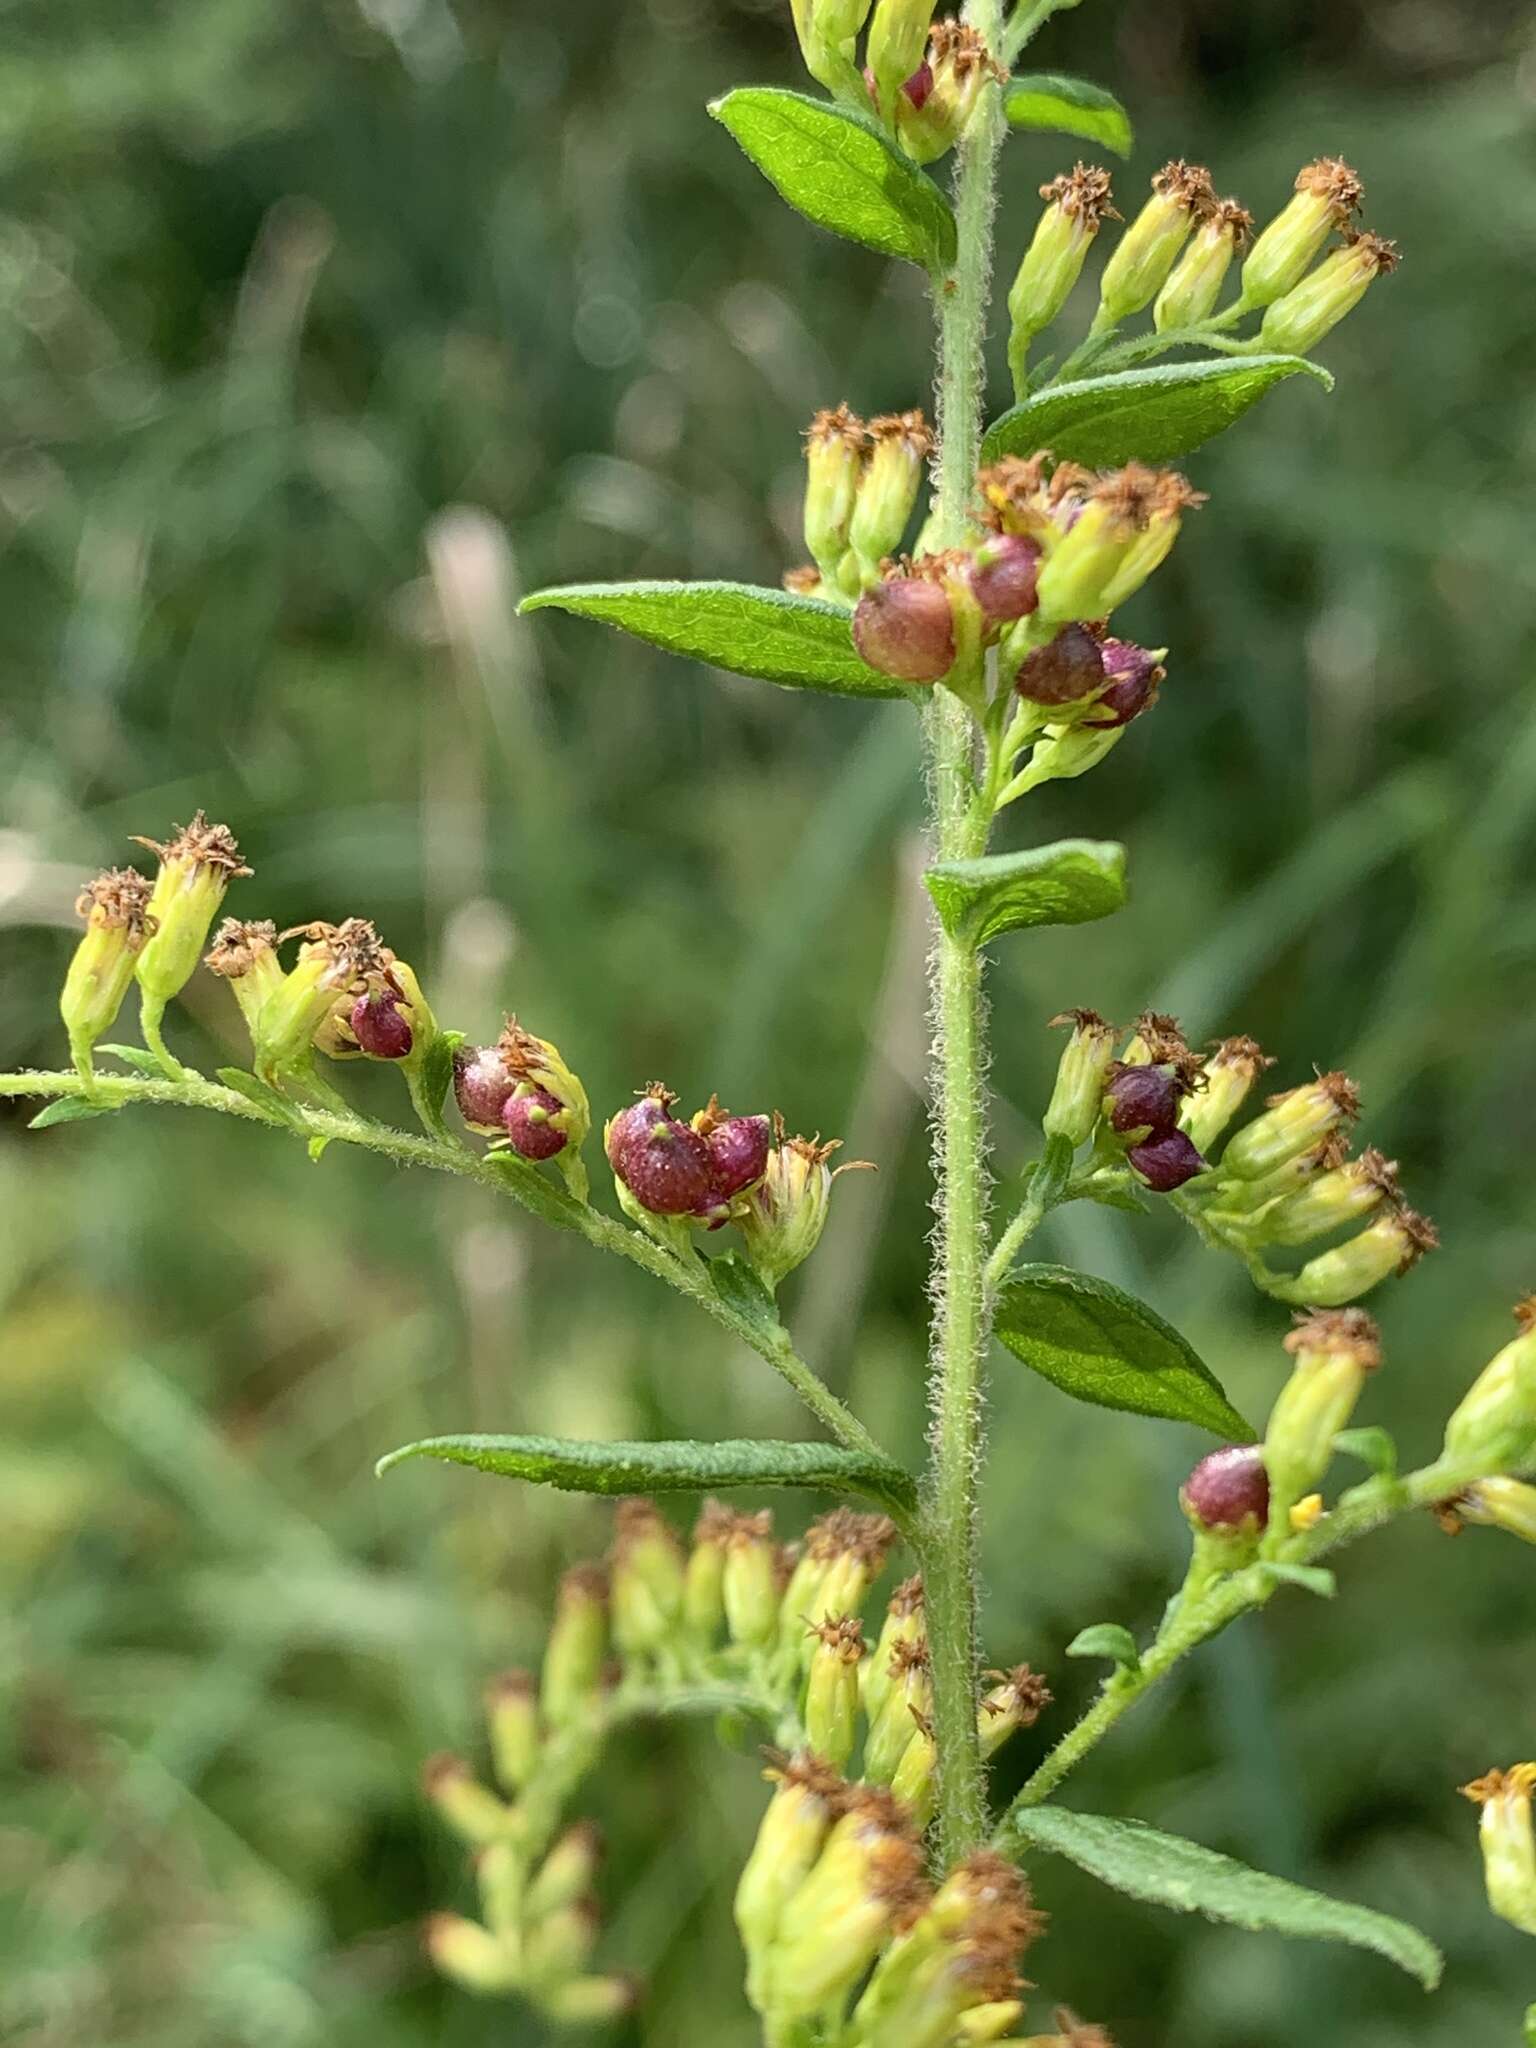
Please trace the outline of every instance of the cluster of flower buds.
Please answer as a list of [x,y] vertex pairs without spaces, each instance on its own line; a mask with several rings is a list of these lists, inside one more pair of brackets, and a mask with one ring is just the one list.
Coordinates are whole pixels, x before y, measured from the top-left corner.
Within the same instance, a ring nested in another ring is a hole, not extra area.
[[140,992],[140,1025],[147,1044],[170,1077],[179,1079],[184,1071],[165,1046],[160,1026],[166,1007],[188,982],[231,879],[251,874],[227,825],[211,825],[200,810],[188,826],[174,828],[170,841],[136,840],[157,854],[160,862],[153,885],[134,869],[110,869],[84,886],[76,907],[88,927],[68,970],[59,1007],[81,1077],[90,1082],[94,1047],[114,1023],[131,984],[137,979]]
[[[791,0],[795,29],[807,70],[837,98],[878,118],[913,159],[926,165],[952,149],[964,134],[986,83],[1007,77],[976,30],[955,19],[932,21],[932,0],[872,0],[841,0]],[[868,37],[861,66],[857,41],[868,23]]]
[[[1372,281],[1397,265],[1396,245],[1352,225],[1364,193],[1358,174],[1339,159],[1323,158],[1298,172],[1293,200],[1260,233],[1242,260],[1238,298],[1216,322],[1223,328],[1254,312],[1263,316],[1250,347],[1305,354],[1357,305]],[[1150,305],[1158,333],[1181,333],[1212,322],[1231,265],[1251,240],[1254,218],[1235,198],[1219,199],[1208,169],[1176,159],[1152,178],[1152,195],[1131,221],[1104,267],[1093,333],[1107,334]],[[1032,342],[1061,312],[1104,221],[1117,218],[1107,172],[1082,164],[1039,188],[1046,205],[1010,290],[1010,359],[1020,392],[1027,388],[1027,359]],[[1325,245],[1336,232],[1344,240],[1325,255]]]
[[879,580],[882,563],[899,549],[915,511],[934,437],[920,410],[880,416],[866,422],[843,404],[816,413],[805,436],[807,475],[803,517],[804,537],[811,561],[785,578],[789,589],[846,605]]
[[577,1198],[586,1199],[586,1174],[579,1155],[592,1124],[586,1090],[552,1042],[532,1034],[510,1016],[498,1040],[486,1046],[456,1046],[453,1059],[453,1087],[460,1114],[467,1127],[535,1164],[553,1160]]
[[1489,1906],[1497,1916],[1526,1933],[1536,1934],[1536,1830],[1533,1826],[1532,1795],[1536,1790],[1536,1763],[1526,1762],[1504,1770],[1495,1769],[1460,1790],[1480,1807],[1479,1829]]
[[[1347,1076],[1335,1071],[1269,1098],[1263,1113],[1237,1131],[1218,1153],[1218,1144],[1270,1060],[1250,1037],[1226,1038],[1205,1055],[1192,1052],[1173,1018],[1146,1012],[1118,1058],[1119,1033],[1091,1011],[1072,1011],[1055,1021],[1073,1028],[1043,1125],[1048,1136],[1066,1137],[1075,1147],[1094,1137],[1098,1166],[1110,1170],[1123,1159],[1143,1185],[1157,1192],[1177,1192],[1208,1237],[1238,1251],[1267,1292],[1301,1307],[1340,1308],[1394,1273],[1405,1273],[1439,1241],[1432,1223],[1405,1204],[1394,1164],[1372,1147],[1351,1157],[1348,1132],[1359,1111],[1359,1093]],[[1347,1229],[1354,1233],[1309,1257],[1294,1274],[1272,1269],[1264,1259],[1267,1249],[1302,1249]]]

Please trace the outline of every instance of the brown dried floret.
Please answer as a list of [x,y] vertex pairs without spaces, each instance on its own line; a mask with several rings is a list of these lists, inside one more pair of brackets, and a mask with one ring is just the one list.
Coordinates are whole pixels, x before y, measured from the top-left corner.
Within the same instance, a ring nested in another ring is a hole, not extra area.
[[151,934],[146,912],[152,892],[152,884],[134,868],[114,869],[99,874],[83,885],[77,897],[75,907],[77,915],[96,926],[127,930],[130,945],[136,948]]
[[1079,161],[1071,173],[1063,174],[1039,187],[1040,198],[1060,207],[1061,211],[1070,217],[1081,219],[1090,232],[1095,231],[1105,218],[1121,219],[1112,203],[1112,182],[1109,173],[1102,168],[1089,166]]
[[242,921],[227,917],[218,928],[204,962],[211,972],[228,979],[239,979],[251,970],[257,958],[275,948],[278,936],[275,924],[270,920]]
[[1507,1770],[1495,1769],[1459,1788],[1462,1795],[1480,1805],[1506,1798],[1530,1797],[1536,1790],[1536,1763],[1528,1762],[1512,1766]]
[[994,58],[985,40],[974,27],[953,18],[936,21],[930,32],[927,48],[927,60],[936,70],[942,66],[950,69],[958,84],[980,70],[984,70],[999,83],[1005,82],[1008,74],[1004,66]]
[[900,413],[880,415],[869,420],[867,432],[872,443],[903,442],[917,459],[926,459],[934,447],[934,436],[920,408]]
[[983,1710],[991,1716],[1007,1713],[1016,1715],[1020,1727],[1032,1727],[1053,1701],[1054,1695],[1046,1680],[1026,1662],[1010,1669],[989,1671],[985,1675],[996,1682],[994,1689],[982,1702]]
[[1238,1035],[1213,1042],[1213,1049],[1207,1059],[1207,1067],[1240,1067],[1254,1077],[1276,1063],[1273,1057],[1266,1054],[1258,1042],[1250,1036]]
[[1153,188],[1159,196],[1173,200],[1183,209],[1196,216],[1203,216],[1213,211],[1218,203],[1210,171],[1204,166],[1178,159],[1169,161],[1151,180]]
[[921,1611],[923,1604],[923,1581],[920,1573],[914,1575],[897,1585],[890,1595],[888,1606],[890,1613],[900,1618],[905,1618]]
[[895,1524],[886,1515],[862,1514],[847,1508],[837,1508],[818,1518],[807,1531],[805,1548],[808,1555],[819,1561],[828,1561],[850,1554],[857,1555],[875,1572],[882,1567],[898,1535]]
[[1379,1326],[1367,1312],[1357,1307],[1296,1312],[1293,1319],[1295,1326],[1282,1340],[1283,1348],[1294,1356],[1307,1352],[1341,1352],[1350,1354],[1363,1371],[1370,1372],[1379,1368],[1382,1358]]
[[785,571],[781,579],[783,588],[793,595],[810,596],[815,595],[823,582],[820,568],[815,563],[806,563]]
[[1295,189],[1323,199],[1330,204],[1340,227],[1346,225],[1350,215],[1357,211],[1363,199],[1363,182],[1350,165],[1341,158],[1322,157],[1302,167],[1295,178]]
[[1369,265],[1373,275],[1388,275],[1399,266],[1402,259],[1397,242],[1380,236],[1370,231],[1351,231],[1346,237],[1346,245]]
[[1424,1255],[1438,1248],[1441,1242],[1437,1227],[1425,1214],[1403,1206],[1391,1220],[1402,1242],[1402,1256],[1396,1270],[1399,1277],[1408,1273]]
[[818,1639],[823,1646],[837,1655],[844,1664],[857,1664],[864,1654],[865,1646],[862,1620],[855,1614],[839,1617],[828,1616],[824,1620],[808,1624],[807,1634]]
[[228,825],[210,823],[201,808],[186,827],[174,826],[172,839],[164,843],[139,835],[132,835],[135,842],[157,853],[162,861],[187,860],[203,866],[223,868],[230,876],[250,876],[254,871],[243,862],[235,839]]
[[1254,215],[1233,197],[1217,200],[1207,215],[1207,224],[1217,228],[1231,237],[1234,249],[1241,250],[1251,237],[1254,224]]
[[926,1638],[919,1636],[914,1638],[898,1637],[891,1649],[888,1670],[892,1680],[900,1680],[912,1672],[927,1672],[931,1667],[931,1656]]
[[806,440],[827,444],[839,441],[854,452],[863,452],[868,446],[868,428],[865,422],[849,408],[845,402],[834,408],[824,408],[814,415],[807,432]]

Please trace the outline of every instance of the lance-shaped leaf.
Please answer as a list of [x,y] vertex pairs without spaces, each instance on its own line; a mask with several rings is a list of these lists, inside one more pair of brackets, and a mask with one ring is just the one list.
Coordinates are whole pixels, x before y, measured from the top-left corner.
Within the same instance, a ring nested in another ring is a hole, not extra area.
[[1253,1442],[1256,1434],[1227,1399],[1215,1375],[1177,1330],[1136,1297],[1100,1278],[1065,1267],[1041,1264],[1018,1267],[999,1297],[995,1328],[1005,1346],[1034,1371],[1079,1400],[1128,1412],[1194,1424],[1233,1442]]
[[1004,1825],[1017,1839],[1061,1855],[1106,1884],[1137,1899],[1254,1931],[1347,1943],[1376,1952],[1433,1991],[1441,1976],[1443,1959],[1433,1943],[1414,1927],[1374,1910],[1332,1898],[1252,1868],[1184,1838],[1167,1835],[1135,1821],[1045,1807],[1015,1812]]
[[1076,924],[1104,917],[1121,908],[1126,899],[1125,848],[1117,843],[1072,839],[1037,848],[939,864],[925,872],[924,881],[948,935],[978,948],[1007,931],[1046,925]]
[[457,1435],[425,1439],[400,1448],[381,1459],[375,1469],[381,1475],[410,1458],[432,1458],[564,1490],[603,1495],[707,1490],[728,1487],[793,1487],[862,1495],[905,1515],[915,1501],[915,1482],[900,1466],[857,1452],[819,1443],[746,1439],[716,1441],[595,1442],[528,1435]]
[[1131,460],[1159,462],[1189,453],[1229,427],[1281,381],[1306,374],[1331,390],[1333,378],[1319,366],[1292,354],[1243,357],[1216,357],[1149,367],[1071,382],[1042,390],[1000,417],[987,432],[982,453],[987,462],[1049,448],[1058,458],[1095,466],[1119,465]]
[[660,648],[737,673],[787,686],[862,697],[902,696],[902,686],[866,665],[854,650],[848,612],[826,602],[778,590],[730,582],[639,581],[554,587],[525,597],[519,611],[554,608],[610,624]]
[[92,1101],[80,1096],[64,1096],[51,1101],[31,1119],[28,1128],[32,1130],[44,1130],[61,1124],[91,1119],[103,1115],[115,1113],[122,1105],[99,1101]]
[[791,205],[815,224],[886,255],[908,260],[930,271],[947,267],[955,259],[957,239],[954,217],[938,186],[905,156],[872,118],[784,88],[735,89],[710,104],[708,111],[730,131],[748,157]]
[[1005,107],[1009,123],[1017,128],[1064,133],[1101,144],[1123,157],[1129,157],[1134,142],[1131,120],[1122,104],[1105,89],[1072,75],[1033,74],[1012,77],[1005,91]]

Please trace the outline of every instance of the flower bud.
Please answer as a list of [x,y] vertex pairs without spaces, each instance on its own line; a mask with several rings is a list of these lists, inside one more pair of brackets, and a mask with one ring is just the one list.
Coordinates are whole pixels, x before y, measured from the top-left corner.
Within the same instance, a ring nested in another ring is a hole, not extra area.
[[934,439],[920,411],[872,418],[867,428],[870,450],[857,493],[848,536],[864,585],[878,582],[882,560],[898,551],[916,504]]
[[431,1962],[442,1974],[465,1989],[483,1995],[505,1994],[517,1988],[520,1976],[516,1951],[478,1923],[452,1913],[434,1913],[425,1925],[425,1942]]
[[1529,1543],[1536,1544],[1536,1487],[1511,1477],[1494,1475],[1480,1480],[1450,1503],[1451,1512],[1461,1521],[1502,1529]]
[[668,1523],[649,1499],[635,1498],[619,1501],[615,1513],[615,1538],[610,1557],[610,1597],[614,1637],[622,1657],[648,1656],[668,1641],[682,1613],[685,1578],[681,1549]]
[[933,0],[875,0],[866,47],[866,62],[876,109],[888,125],[895,120],[898,94],[902,86],[922,66],[929,37]]
[[1505,1771],[1493,1770],[1460,1790],[1481,1807],[1479,1830],[1489,1906],[1496,1915],[1526,1933],[1536,1934],[1536,1831],[1533,1827],[1531,1796],[1536,1789],[1536,1763],[1523,1763]]
[[1354,234],[1265,312],[1258,339],[1261,346],[1279,353],[1306,354],[1353,310],[1377,276],[1389,274],[1400,260],[1396,244],[1368,232]]
[[855,98],[860,90],[859,72],[854,55],[858,35],[869,10],[870,0],[791,0],[792,15],[805,66],[815,79],[840,98]]
[[1267,1424],[1263,1455],[1270,1482],[1269,1528],[1276,1536],[1288,1535],[1290,1507],[1313,1489],[1331,1463],[1334,1437],[1348,1425],[1367,1377],[1380,1367],[1381,1355],[1378,1327],[1363,1310],[1343,1309],[1298,1316],[1297,1325],[1283,1342],[1295,1361],[1292,1373],[1276,1400]]
[[1184,1131],[1176,1129],[1134,1144],[1127,1153],[1127,1163],[1151,1191],[1166,1193],[1173,1192],[1207,1170],[1207,1163]]
[[1178,1121],[1198,1148],[1207,1152],[1240,1109],[1259,1074],[1274,1063],[1253,1038],[1233,1036],[1220,1042],[1205,1062],[1199,1084],[1182,1102]]
[[1245,310],[1269,306],[1298,285],[1334,229],[1347,229],[1363,198],[1363,185],[1354,170],[1340,159],[1324,158],[1304,166],[1295,180],[1295,196],[1278,216],[1259,234],[1242,267],[1241,302]]
[[908,155],[921,165],[933,162],[955,146],[965,133],[987,80],[1002,81],[1006,75],[990,54],[982,36],[971,26],[952,19],[933,24],[924,61],[895,94],[895,120],[898,139]]
[[716,1499],[706,1497],[692,1531],[692,1545],[686,1562],[683,1612],[686,1631],[696,1645],[705,1649],[713,1645],[724,1622],[723,1584],[727,1546],[735,1518],[734,1511]]
[[1046,735],[1032,747],[1027,767],[1019,771],[1008,786],[1010,798],[1019,796],[1049,781],[1075,778],[1098,766],[1124,734],[1124,727],[1093,728],[1086,721],[1072,725],[1047,727]]
[[1439,1238],[1433,1222],[1416,1211],[1394,1208],[1379,1216],[1361,1233],[1311,1260],[1283,1286],[1282,1298],[1323,1308],[1336,1308],[1359,1297],[1391,1275],[1405,1276],[1425,1253],[1438,1247]]
[[1367,1148],[1357,1157],[1318,1174],[1263,1214],[1262,1227],[1265,1242],[1288,1246],[1301,1245],[1350,1223],[1371,1216],[1385,1204],[1402,1207],[1402,1191],[1398,1181],[1396,1162],[1387,1160],[1376,1148]]
[[562,1983],[577,1975],[589,1959],[601,1926],[599,1908],[591,1898],[574,1899],[552,1910],[529,1929],[525,1937],[524,1962],[528,1977],[535,1983]]
[[1108,172],[1078,163],[1073,171],[1041,186],[1040,195],[1047,204],[1009,292],[1008,307],[1012,328],[1010,359],[1021,376],[1030,341],[1058,316],[1079,276],[1089,249],[1105,218],[1118,218],[1111,203],[1111,182]]
[[527,1916],[535,1919],[584,1897],[590,1890],[601,1861],[603,1844],[601,1830],[590,1820],[581,1820],[566,1829],[554,1843],[530,1883],[526,1897]]
[[1046,1137],[1063,1137],[1076,1149],[1089,1139],[1098,1121],[1105,1082],[1113,1062],[1119,1032],[1091,1009],[1070,1010],[1051,1020],[1053,1028],[1072,1025],[1072,1036],[1061,1057],[1050,1101],[1042,1121]]
[[100,874],[81,890],[75,908],[87,927],[71,960],[60,997],[60,1013],[69,1037],[72,1055],[84,1080],[92,1076],[92,1049],[114,1022],[134,976],[136,964],[152,929],[149,921],[150,883],[134,869],[112,870]]
[[605,1149],[616,1176],[645,1210],[659,1216],[685,1216],[706,1206],[712,1191],[711,1158],[707,1141],[693,1128],[668,1114],[677,1098],[658,1082],[635,1104],[612,1119],[604,1134]]
[[862,1776],[870,1784],[889,1785],[913,1733],[914,1717],[925,1719],[932,1710],[932,1689],[930,1656],[926,1639],[898,1640],[891,1653],[886,1692],[878,1713],[870,1723],[864,1747]]
[[227,825],[211,825],[200,810],[188,826],[175,828],[173,839],[165,844],[141,837],[135,841],[159,854],[160,866],[146,912],[150,933],[139,954],[136,972],[147,1003],[160,1009],[181,990],[195,969],[230,880],[251,874]]
[[913,571],[894,570],[865,591],[854,610],[852,629],[854,643],[863,661],[883,674],[911,684],[937,682],[949,673],[958,658],[951,596],[942,581]]
[[541,2001],[545,2014],[557,2024],[581,2027],[606,2025],[634,2011],[641,1997],[641,1985],[632,1977],[615,1975],[582,1977],[546,1990]]
[[804,1723],[811,1751],[838,1770],[846,1769],[855,1744],[859,1703],[859,1673],[865,1649],[862,1623],[855,1614],[813,1623],[807,1632],[813,1643],[805,1700]]
[[865,424],[844,404],[817,412],[806,435],[807,484],[804,507],[804,533],[807,548],[827,585],[837,587],[840,568],[849,547],[850,531],[865,469],[868,432]]
[[608,1575],[601,1565],[581,1565],[566,1572],[560,1581],[555,1614],[541,1672],[540,1703],[544,1721],[554,1730],[560,1729],[585,1712],[597,1694],[608,1650]]
[[773,1518],[770,1510],[734,1515],[727,1535],[722,1585],[724,1614],[732,1642],[760,1649],[773,1639],[778,1631],[781,1588],[778,1577],[778,1552],[773,1539]]
[[1234,200],[1218,201],[1204,217],[1157,297],[1153,310],[1154,327],[1160,334],[1203,323],[1213,312],[1234,253],[1242,248],[1253,228],[1252,215]]
[[282,981],[284,975],[277,949],[277,929],[271,920],[245,922],[226,918],[218,929],[203,964],[213,973],[228,982],[254,1043],[258,1015],[264,1003]]
[[318,1032],[326,1025],[340,1001],[346,1004],[380,983],[389,959],[371,922],[349,917],[340,926],[318,921],[281,936],[305,935],[295,966],[269,991],[257,1014],[253,1032],[256,1071],[268,1080],[279,1077],[308,1060]]
[[1104,617],[1137,590],[1172,549],[1185,510],[1204,501],[1177,472],[1152,470],[1134,461],[1095,480],[1072,524],[1048,555],[1037,580],[1041,618],[1065,622]]
[[1075,622],[1063,626],[1047,644],[1034,648],[1025,657],[1014,678],[1014,687],[1020,696],[1041,705],[1058,706],[1083,702],[1103,687],[1104,673],[1099,636],[1085,623]]
[[1085,714],[1083,722],[1092,728],[1121,728],[1155,704],[1160,686],[1167,674],[1162,664],[1162,650],[1154,652],[1119,639],[1105,638],[1100,648],[1101,666],[1107,682]]
[[1148,305],[1164,284],[1196,221],[1209,215],[1217,204],[1210,174],[1205,168],[1178,160],[1169,163],[1153,178],[1153,195],[1126,230],[1105,265],[1100,288],[1100,310],[1095,324],[1101,329],[1112,326]]
[[817,2014],[844,1998],[866,1971],[891,1930],[912,1914],[924,1896],[921,1852],[896,1802],[871,1787],[849,1787],[846,1810],[833,1826],[816,1866],[785,1906],[767,1983],[767,2002],[776,2019],[792,2020]]
[[825,1225],[834,1175],[826,1163],[841,1141],[821,1142],[800,1137],[786,1138],[779,1119],[763,1177],[748,1194],[738,1219],[749,1260],[758,1276],[771,1291],[814,1251]]
[[880,1961],[854,2013],[859,2040],[870,2048],[947,2048],[967,2040],[996,2040],[1010,2020],[999,2019],[1000,2007],[1018,2017],[1019,1959],[1044,1925],[1044,1916],[1035,1909],[1026,1879],[1005,1859],[991,1850],[973,1851],[947,1878],[925,1913]]
[[1266,1112],[1234,1135],[1221,1156],[1220,1169],[1224,1178],[1237,1177],[1254,1180],[1310,1151],[1333,1132],[1354,1121],[1360,1110],[1359,1091],[1346,1074],[1336,1071],[1320,1075],[1315,1081],[1269,1097]]
[[913,1729],[890,1782],[891,1794],[907,1812],[914,1828],[921,1832],[926,1829],[933,1816],[936,1794],[937,1748],[931,1718],[926,1716],[920,1719],[914,1717]]
[[776,1941],[783,1909],[813,1870],[832,1822],[839,1815],[848,1789],[841,1777],[810,1752],[778,1763],[767,1775],[777,1783],[735,1892],[734,1915],[748,1959],[748,1993],[755,2008],[762,2010],[765,1987],[765,1963]]
[[979,1743],[984,1758],[993,1756],[1015,1732],[1032,1727],[1052,1703],[1053,1695],[1046,1681],[1026,1663],[1005,1672],[988,1673],[996,1682],[982,1697],[978,1714]]
[[506,1835],[513,1810],[475,1778],[468,1764],[455,1754],[443,1753],[431,1757],[422,1767],[422,1790],[452,1830],[471,1843],[488,1843]]
[[1536,1296],[1515,1309],[1520,1333],[1489,1362],[1446,1423],[1444,1458],[1458,1466],[1480,1465],[1491,1474],[1519,1469],[1536,1455]]
[[1250,1533],[1256,1537],[1265,1527],[1269,1513],[1270,1484],[1263,1451],[1255,1446],[1229,1446],[1211,1453],[1198,1462],[1179,1492],[1180,1505],[1189,1522],[1198,1530]]
[[522,1791],[533,1775],[539,1761],[540,1743],[536,1684],[531,1672],[513,1669],[493,1679],[487,1689],[485,1705],[492,1758],[497,1782],[510,1793]]

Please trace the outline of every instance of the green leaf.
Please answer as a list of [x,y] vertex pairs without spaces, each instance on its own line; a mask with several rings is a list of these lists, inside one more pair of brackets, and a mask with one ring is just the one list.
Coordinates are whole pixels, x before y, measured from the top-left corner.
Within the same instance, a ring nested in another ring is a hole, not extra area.
[[521,613],[551,607],[614,625],[655,646],[737,673],[793,687],[861,697],[901,697],[903,687],[864,664],[853,647],[849,613],[830,603],[769,588],[729,582],[640,582],[562,586],[537,592],[522,600]]
[[525,1161],[509,1149],[487,1150],[484,1156],[485,1163],[496,1169],[507,1182],[509,1191],[520,1204],[542,1220],[562,1229],[580,1230],[583,1219],[583,1205],[563,1187],[546,1178],[535,1165]]
[[1364,1426],[1343,1431],[1334,1436],[1334,1449],[1364,1462],[1377,1477],[1395,1480],[1398,1469],[1398,1454],[1395,1441],[1389,1432],[1381,1426]]
[[1179,1332],[1145,1304],[1105,1280],[1068,1268],[1045,1264],[1019,1267],[999,1297],[995,1328],[1000,1339],[1023,1363],[1075,1398],[1114,1409],[1195,1424],[1234,1442],[1254,1442],[1256,1434],[1228,1401],[1217,1379]]
[[1121,103],[1106,90],[1076,76],[1057,74],[1034,74],[1012,77],[1005,93],[1005,110],[1011,126],[1067,134],[1100,143],[1123,157],[1130,156],[1134,139],[1130,118]]
[[1331,1570],[1286,1561],[1264,1560],[1257,1566],[1261,1574],[1275,1581],[1295,1585],[1319,1597],[1331,1599],[1336,1596],[1337,1588],[1335,1576]]
[[915,1482],[901,1468],[853,1451],[816,1443],[759,1440],[622,1442],[609,1443],[530,1436],[461,1435],[430,1438],[407,1445],[380,1460],[376,1470],[381,1475],[409,1458],[428,1457],[571,1491],[605,1495],[703,1490],[735,1486],[781,1486],[858,1493],[906,1513],[915,1501]]
[[114,1113],[125,1105],[91,1101],[79,1096],[64,1096],[49,1102],[26,1126],[32,1130],[42,1130],[61,1124],[79,1121]]
[[164,1070],[155,1056],[144,1048],[126,1045],[103,1044],[96,1048],[98,1052],[105,1053],[142,1075],[152,1079],[162,1080],[167,1078]]
[[1248,1929],[1348,1943],[1377,1952],[1433,1991],[1444,1964],[1436,1947],[1414,1927],[1368,1908],[1331,1898],[1252,1868],[1186,1839],[1164,1834],[1136,1821],[1043,1807],[1015,1812],[1007,1825],[1030,1843],[1063,1856],[1094,1877],[1136,1899]]
[[1121,908],[1126,900],[1125,848],[1117,843],[1076,839],[1025,850],[939,864],[925,872],[924,881],[947,934],[978,949],[1005,932],[1047,925],[1070,925],[1101,918]]
[[1086,1627],[1067,1645],[1065,1655],[1073,1657],[1106,1659],[1132,1672],[1139,1671],[1141,1662],[1138,1647],[1132,1633],[1121,1625],[1105,1623]]
[[299,1134],[308,1135],[307,1127],[296,1109],[274,1088],[254,1074],[242,1069],[227,1067],[217,1069],[217,1078],[228,1088],[247,1099],[273,1121],[281,1123]]
[[773,1297],[756,1272],[740,1254],[732,1252],[708,1262],[708,1279],[718,1297],[735,1313],[759,1332],[768,1333],[779,1329],[779,1318]]
[[983,461],[1049,448],[1059,459],[1101,466],[1136,460],[1156,462],[1187,454],[1229,427],[1279,382],[1304,373],[1331,390],[1333,380],[1320,366],[1290,354],[1236,358],[1221,356],[1160,365],[1058,385],[1041,391],[998,418],[985,437]]
[[953,213],[939,188],[893,143],[873,118],[785,89],[753,87],[737,89],[710,103],[708,111],[729,130],[745,153],[787,202],[816,225],[889,256],[908,260],[930,271],[948,267],[956,257],[957,235]]
[[312,1163],[318,1164],[332,1140],[330,1136],[317,1134],[309,1137],[307,1144],[308,1155]]

